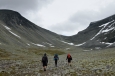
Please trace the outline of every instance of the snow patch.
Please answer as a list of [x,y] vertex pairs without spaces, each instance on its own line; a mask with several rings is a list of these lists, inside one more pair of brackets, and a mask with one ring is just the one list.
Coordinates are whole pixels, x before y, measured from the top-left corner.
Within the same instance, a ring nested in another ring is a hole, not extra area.
[[100,43],[110,45],[114,43],[103,42],[100,42]]
[[56,47],[54,46],[49,46],[52,47]]
[[99,27],[103,27],[107,25],[112,22],[114,22],[114,20],[110,22],[108,22],[106,23],[99,26]]
[[97,50],[101,49],[101,47],[95,47],[96,51]]
[[51,47],[56,47],[51,44],[46,42],[45,42],[42,43],[47,44]]
[[106,47],[109,47],[115,43],[114,41],[113,43],[108,43],[110,44]]
[[12,30],[10,28],[4,25],[4,27],[8,30]]
[[21,38],[21,37],[11,31],[11,29],[7,26],[3,25],[10,33],[19,38]]
[[107,39],[107,37],[103,38],[106,39]]
[[[103,32],[105,31],[103,31],[108,24],[114,21],[113,19],[113,21],[106,23],[98,27],[104,27],[91,39],[89,40],[92,40],[97,36]],[[106,29],[106,31],[107,31],[107,30]]]
[[115,42],[111,43],[107,42],[100,42],[100,43],[109,45],[106,47],[108,47],[114,44]]
[[66,50],[69,50],[71,48],[66,48]]
[[46,47],[44,45],[32,43],[34,45],[41,47]]
[[28,46],[31,46],[29,45],[31,44],[27,43]]
[[103,30],[102,33],[108,32],[115,29],[115,27],[111,27],[113,28]]
[[19,38],[21,38],[21,37],[11,31],[9,31],[10,33]]
[[91,50],[89,50],[82,50],[86,52],[89,51]]
[[83,43],[75,45],[76,46],[80,46],[86,43],[86,42]]
[[69,43],[64,41],[60,41],[66,44],[73,45],[75,45],[73,43]]

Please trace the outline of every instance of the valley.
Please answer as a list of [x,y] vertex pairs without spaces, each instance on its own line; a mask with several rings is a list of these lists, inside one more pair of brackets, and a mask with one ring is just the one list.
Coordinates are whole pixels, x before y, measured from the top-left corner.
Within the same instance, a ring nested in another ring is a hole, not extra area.
[[[33,51],[31,52],[24,52],[24,49],[22,52],[24,53],[19,55],[21,56],[17,56],[15,54],[13,58],[12,56],[14,55],[8,57],[8,54],[6,57],[5,55],[1,57],[0,58],[0,76],[114,76],[115,74],[115,53],[114,48],[105,49],[97,50],[87,50],[79,48],[75,50],[43,50],[38,52],[38,49],[29,49],[29,51]],[[47,71],[45,72],[43,71],[42,62],[41,64],[41,59],[44,53],[46,53],[48,57],[49,62],[48,63]],[[71,65],[72,63],[72,66],[68,66],[67,64],[66,57],[69,52],[71,54],[73,59]],[[54,63],[53,56],[56,52],[59,56],[58,67],[55,67]],[[35,51],[37,50],[37,52]],[[48,51],[50,52],[47,52]]]
[[[21,15],[21,14],[15,11],[11,10],[2,9],[1,11],[0,9],[0,76],[115,76],[115,25],[115,15],[113,15],[104,19],[97,21],[91,22],[87,28],[83,30],[72,36],[65,36],[57,34],[41,27],[40,27],[22,16]],[[48,65],[47,70],[45,73],[43,70],[41,59],[44,54],[45,53],[46,53],[48,57],[49,62]],[[69,52],[71,54],[73,58],[72,62],[72,66],[68,66],[66,59],[66,57]],[[59,56],[58,67],[55,67],[53,57],[56,52]]]

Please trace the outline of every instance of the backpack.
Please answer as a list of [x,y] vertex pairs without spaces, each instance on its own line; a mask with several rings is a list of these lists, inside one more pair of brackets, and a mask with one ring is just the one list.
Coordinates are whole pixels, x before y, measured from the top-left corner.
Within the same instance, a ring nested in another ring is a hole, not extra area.
[[71,55],[68,55],[67,58],[71,60],[72,60],[72,59]]
[[54,61],[55,60],[57,59],[58,61],[58,56],[57,53],[54,57]]
[[46,62],[46,57],[43,57],[42,60],[42,62]]
[[69,58],[71,58],[71,55],[66,56]]

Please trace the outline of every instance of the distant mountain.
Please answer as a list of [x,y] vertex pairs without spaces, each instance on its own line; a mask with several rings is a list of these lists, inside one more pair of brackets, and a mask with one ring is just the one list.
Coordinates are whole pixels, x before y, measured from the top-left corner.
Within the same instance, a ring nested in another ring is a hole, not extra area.
[[15,48],[65,48],[69,46],[72,46],[66,42],[68,42],[67,40],[63,40],[63,36],[59,35],[48,30],[42,28],[38,26],[21,16],[18,12],[10,10],[0,10],[0,48],[4,48],[6,49],[13,48],[17,49]]
[[98,21],[92,22],[90,24],[87,28],[82,31],[81,30],[78,34],[71,36],[63,36],[50,31],[40,27],[31,22],[19,14],[18,12],[10,10],[0,10],[0,48],[6,49],[10,49],[27,48],[43,48],[50,49],[48,48],[59,49],[65,49],[76,48],[77,46],[87,48],[100,48],[115,47],[115,15],[113,15],[104,19]]
[[77,34],[73,36],[67,38],[67,40],[71,41],[73,43],[78,45],[75,46],[79,46],[87,48],[103,48],[107,47],[105,48],[110,47],[115,47],[115,15],[113,15],[111,16],[106,18],[98,21],[92,22],[90,24],[85,30],[81,31]]

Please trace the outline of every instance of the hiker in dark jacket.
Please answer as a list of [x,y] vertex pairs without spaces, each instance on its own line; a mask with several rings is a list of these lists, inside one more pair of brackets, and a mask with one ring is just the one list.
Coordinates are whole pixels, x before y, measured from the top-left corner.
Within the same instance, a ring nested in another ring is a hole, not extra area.
[[59,59],[58,54],[55,54],[54,56],[55,64],[56,68],[57,66],[57,62]]
[[42,58],[42,61],[44,70],[45,72],[47,67],[48,61],[48,57],[47,59],[46,52]]
[[69,54],[68,53],[66,60],[68,60],[68,65],[71,66],[71,64],[72,56]]

